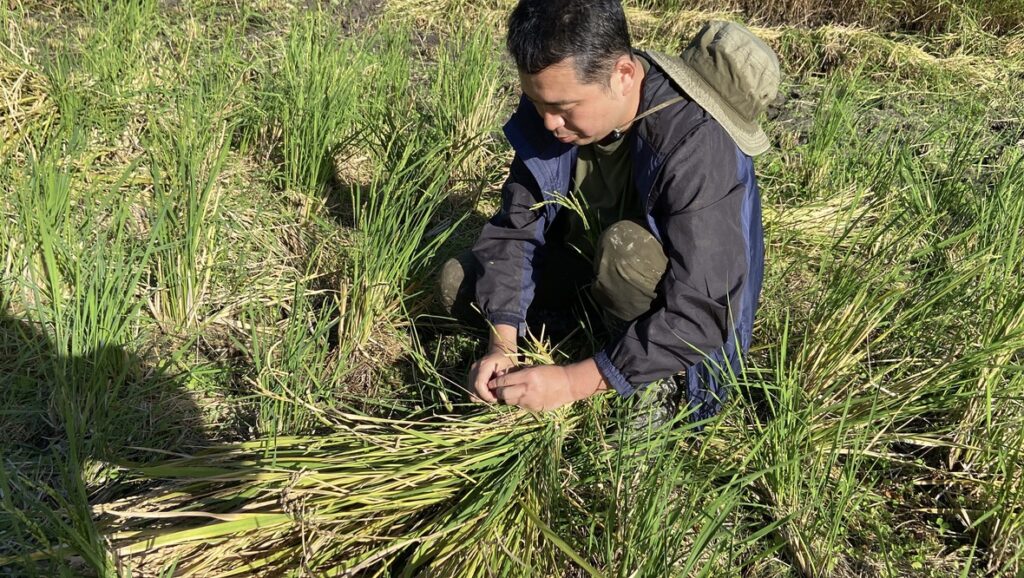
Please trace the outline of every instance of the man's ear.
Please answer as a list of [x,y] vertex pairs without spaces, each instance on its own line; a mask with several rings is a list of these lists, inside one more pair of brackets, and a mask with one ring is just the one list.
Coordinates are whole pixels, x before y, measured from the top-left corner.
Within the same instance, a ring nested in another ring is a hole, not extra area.
[[630,55],[622,55],[615,61],[612,73],[611,86],[622,96],[628,95],[635,86],[639,76],[638,73],[639,65],[634,57]]

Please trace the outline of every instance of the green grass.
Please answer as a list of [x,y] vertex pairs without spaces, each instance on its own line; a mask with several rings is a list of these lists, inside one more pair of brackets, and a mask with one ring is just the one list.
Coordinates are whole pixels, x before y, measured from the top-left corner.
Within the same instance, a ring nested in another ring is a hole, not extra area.
[[[1013,88],[1024,68],[1019,6],[944,2],[923,21],[910,21],[907,2],[850,2],[822,11],[807,3],[705,3],[706,13],[675,2],[630,2],[638,45],[674,50],[706,19],[737,7],[783,57],[785,102],[767,128],[775,146],[756,162],[764,200],[768,266],[754,349],[723,414],[697,430],[688,424],[648,436],[614,433],[633,418],[629,404],[609,395],[543,417],[466,405],[457,385],[480,348],[473,332],[432,316],[432,277],[441,256],[466,248],[491,209],[511,152],[497,134],[516,99],[516,80],[500,51],[502,19],[512,2],[394,2],[372,19],[349,18],[350,2],[310,10],[267,1],[243,7],[220,3],[29,2],[0,5],[0,427],[0,574],[39,576],[303,575],[334,572],[374,576],[1013,576],[1022,572],[1024,399],[1024,198],[1024,111]],[[587,324],[559,345],[538,337],[525,345],[530,361],[574,359],[600,345],[600,329]]]
[[155,291],[150,303],[153,316],[167,333],[176,334],[200,326],[203,316],[202,309],[214,262],[218,261],[219,199],[222,193],[218,181],[226,161],[233,132],[232,120],[224,115],[226,96],[232,88],[230,80],[222,78],[200,78],[191,86],[186,85],[181,94],[166,94],[173,103],[168,109],[156,110],[148,120],[149,129],[145,145],[155,201],[158,211],[152,225],[156,240],[154,271]]
[[262,91],[261,122],[265,138],[278,139],[276,154],[280,156],[281,168],[277,182],[278,186],[311,195],[322,193],[332,177],[333,157],[345,142],[358,115],[363,53],[359,45],[340,37],[326,19],[310,16],[298,20],[280,44],[281,62],[265,70],[265,87]]

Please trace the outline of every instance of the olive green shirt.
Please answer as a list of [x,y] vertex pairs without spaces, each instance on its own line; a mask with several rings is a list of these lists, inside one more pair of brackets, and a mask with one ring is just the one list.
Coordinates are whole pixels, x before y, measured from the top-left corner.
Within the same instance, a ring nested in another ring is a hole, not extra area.
[[573,189],[568,201],[572,206],[563,208],[568,214],[565,242],[587,258],[592,260],[598,237],[605,228],[621,220],[640,217],[641,209],[634,184],[629,140],[627,136],[605,144],[598,143],[580,146],[573,181]]

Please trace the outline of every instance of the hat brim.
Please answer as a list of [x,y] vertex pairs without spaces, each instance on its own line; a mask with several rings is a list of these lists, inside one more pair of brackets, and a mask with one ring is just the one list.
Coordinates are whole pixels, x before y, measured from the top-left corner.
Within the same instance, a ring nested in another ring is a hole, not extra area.
[[734,140],[739,148],[748,155],[755,156],[766,152],[770,147],[769,139],[761,127],[755,122],[747,121],[706,82],[702,76],[680,60],[650,52],[651,57],[679,86],[692,100],[696,102],[718,121]]

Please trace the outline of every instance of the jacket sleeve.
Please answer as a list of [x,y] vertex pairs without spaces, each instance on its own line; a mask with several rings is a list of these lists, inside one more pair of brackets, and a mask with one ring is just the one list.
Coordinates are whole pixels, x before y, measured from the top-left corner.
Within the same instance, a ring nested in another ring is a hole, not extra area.
[[657,296],[649,312],[630,323],[624,335],[598,352],[594,358],[603,376],[621,395],[629,395],[651,382],[674,374],[705,359],[706,355],[723,346],[730,330],[730,302],[738,305],[748,269],[747,245],[740,220],[745,188],[738,176],[735,144],[721,126],[709,121],[696,129],[668,157],[654,183],[656,197],[655,218],[669,265],[657,288]]
[[525,333],[526,312],[534,297],[535,281],[533,262],[537,249],[544,244],[545,210],[530,210],[542,198],[533,176],[517,155],[502,189],[502,203],[499,211],[484,227],[472,250],[479,264],[479,274],[476,285],[476,298],[486,319],[493,324],[515,325],[520,335]]

